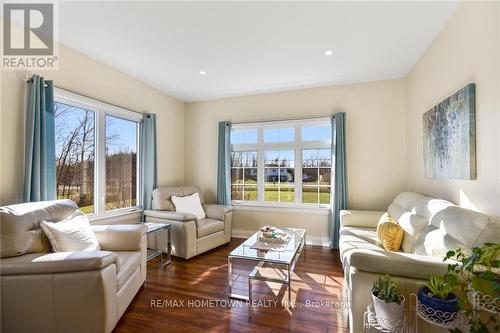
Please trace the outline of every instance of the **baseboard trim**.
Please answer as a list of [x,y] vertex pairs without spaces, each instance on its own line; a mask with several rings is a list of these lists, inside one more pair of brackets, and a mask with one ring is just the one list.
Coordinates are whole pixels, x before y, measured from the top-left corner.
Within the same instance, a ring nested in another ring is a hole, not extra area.
[[[307,235],[306,244],[308,245],[312,245],[325,247],[329,247],[330,245],[328,237],[312,235]],[[249,230],[237,229],[233,229],[232,232],[232,237],[237,238],[248,238],[253,235],[256,231]]]

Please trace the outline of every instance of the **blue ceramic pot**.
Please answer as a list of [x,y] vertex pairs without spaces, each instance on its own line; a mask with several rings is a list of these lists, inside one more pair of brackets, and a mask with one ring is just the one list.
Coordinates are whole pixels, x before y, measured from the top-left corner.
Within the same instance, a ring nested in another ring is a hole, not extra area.
[[419,289],[417,297],[419,302],[427,307],[426,313],[429,318],[438,321],[446,318],[441,317],[439,312],[436,311],[446,312],[450,314],[455,313],[459,311],[458,301],[455,294],[451,293],[447,299],[442,299],[435,297],[429,295],[430,291],[428,287],[423,287]]

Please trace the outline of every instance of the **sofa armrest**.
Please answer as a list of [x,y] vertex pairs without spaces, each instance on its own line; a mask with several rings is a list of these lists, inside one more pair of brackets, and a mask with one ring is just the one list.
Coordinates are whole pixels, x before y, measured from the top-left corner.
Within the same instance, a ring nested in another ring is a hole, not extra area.
[[427,279],[429,274],[437,274],[442,275],[446,273],[448,264],[452,261],[444,261],[440,258],[433,257],[400,252],[393,252],[382,250],[378,251],[370,250],[357,249],[347,256],[347,265],[357,268],[359,270],[381,274],[389,274],[395,276],[401,276],[419,279]]
[[102,250],[111,251],[141,251],[141,243],[144,237],[145,239],[146,226],[142,224],[125,224],[121,225],[96,225],[92,227]]
[[187,213],[172,211],[166,211],[148,210],[144,210],[144,215],[149,217],[163,219],[167,220],[182,221],[192,221],[197,219],[198,218],[194,215]]
[[73,252],[60,252],[45,254],[30,254],[18,257],[13,257],[0,260],[0,272],[2,276],[9,275],[36,274],[44,274],[63,273],[94,270],[98,270],[117,262],[118,258],[116,253],[105,251],[77,251]]
[[340,210],[340,220],[341,226],[367,227],[376,228],[380,218],[386,212],[378,211],[372,211],[350,210]]
[[208,218],[210,218],[220,220],[224,220],[227,213],[231,212],[234,208],[231,206],[225,205],[209,204],[205,204],[203,207]]

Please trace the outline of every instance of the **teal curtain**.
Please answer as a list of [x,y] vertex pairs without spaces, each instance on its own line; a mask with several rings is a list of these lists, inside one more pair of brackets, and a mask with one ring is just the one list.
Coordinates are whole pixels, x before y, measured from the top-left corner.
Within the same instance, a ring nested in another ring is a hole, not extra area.
[[224,121],[219,122],[218,137],[218,163],[217,186],[217,203],[220,204],[229,205],[231,202],[230,173],[230,169],[231,153],[230,143],[231,123]]
[[30,202],[56,199],[56,171],[55,148],[55,123],[53,89],[53,81],[45,81],[43,77],[34,74],[27,84],[25,143],[25,156],[24,187],[23,196],[24,202]]
[[348,205],[347,178],[346,155],[346,130],[345,119],[346,117],[344,112],[338,112],[331,117],[332,127],[332,142],[331,140],[332,162],[334,173],[333,191],[332,193],[333,197],[330,214],[330,243],[332,249],[339,249],[339,239],[340,219],[339,212],[344,209],[347,209]]
[[142,130],[141,146],[142,148],[142,182],[143,204],[143,209],[147,210],[151,209],[152,201],[152,192],[157,186],[157,173],[156,130],[156,115],[148,113],[144,115]]

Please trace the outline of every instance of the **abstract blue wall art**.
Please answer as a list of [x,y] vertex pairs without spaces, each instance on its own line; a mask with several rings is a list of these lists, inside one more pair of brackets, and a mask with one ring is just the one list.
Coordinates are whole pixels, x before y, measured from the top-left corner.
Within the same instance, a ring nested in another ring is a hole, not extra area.
[[475,114],[475,84],[471,83],[462,89],[432,108],[423,115],[423,134],[424,172],[425,178],[432,179],[463,180],[471,180],[476,179]]

